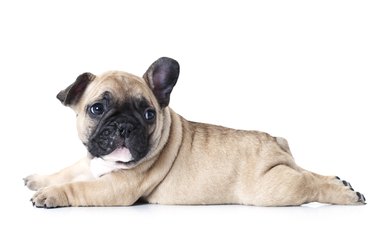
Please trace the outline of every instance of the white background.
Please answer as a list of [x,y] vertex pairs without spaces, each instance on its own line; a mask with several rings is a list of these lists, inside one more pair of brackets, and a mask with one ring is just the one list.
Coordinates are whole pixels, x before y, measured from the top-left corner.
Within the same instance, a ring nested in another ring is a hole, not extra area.
[[[326,248],[373,247],[375,188],[373,179],[375,126],[374,110],[375,56],[375,9],[373,1],[166,1],[39,1],[14,1],[0,2],[1,140],[1,210],[0,214],[1,248],[126,248],[269,248],[273,247],[306,248]],[[256,129],[287,138],[298,163],[304,167],[323,174],[339,176],[350,181],[355,189],[364,193],[368,201],[367,206],[330,206],[313,205],[285,208],[267,208],[236,206],[167,206],[147,205],[124,208],[69,208],[48,210],[33,208],[29,200],[33,193],[23,186],[22,177],[35,173],[51,173],[74,162],[86,153],[76,135],[73,112],[60,104],[55,95],[73,81],[81,73],[87,71],[98,74],[108,70],[117,69],[141,75],[154,60],[163,55],[177,59],[181,66],[181,74],[170,103],[174,110],[190,120],[213,123],[241,129]]]

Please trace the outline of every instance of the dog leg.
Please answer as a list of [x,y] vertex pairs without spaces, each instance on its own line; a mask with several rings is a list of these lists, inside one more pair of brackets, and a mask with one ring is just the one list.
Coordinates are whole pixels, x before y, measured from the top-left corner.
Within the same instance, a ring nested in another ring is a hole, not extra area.
[[310,202],[317,202],[333,204],[353,205],[358,204],[365,204],[365,197],[357,191],[356,193],[346,181],[342,181],[336,177],[324,176],[304,170],[298,170],[285,165],[279,165],[272,168],[264,174],[256,184],[254,194],[250,201],[250,204],[262,206],[292,206],[299,205]]
[[128,177],[122,172],[117,171],[103,176],[91,181],[87,181],[73,182],[59,185],[55,185],[38,190],[31,200],[36,207],[53,208],[57,207],[78,206],[123,206],[132,205],[140,196],[141,191],[136,182],[132,181],[132,178]]
[[26,186],[30,189],[35,191],[39,189],[53,185],[60,184],[77,181],[81,181],[95,179],[91,172],[89,168],[89,158],[85,157],[73,165],[66,168],[56,173],[49,175],[39,175],[37,174],[31,175],[23,179]]

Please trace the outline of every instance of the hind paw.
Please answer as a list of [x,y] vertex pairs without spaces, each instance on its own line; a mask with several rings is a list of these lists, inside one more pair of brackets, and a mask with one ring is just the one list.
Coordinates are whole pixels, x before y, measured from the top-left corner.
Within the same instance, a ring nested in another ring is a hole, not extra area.
[[339,203],[336,204],[366,204],[366,199],[363,194],[362,194],[359,192],[354,191],[354,190],[352,186],[349,182],[345,180],[341,180],[340,178],[336,176],[335,179],[338,180],[338,185],[339,183],[342,187],[341,188],[340,194],[341,192],[340,199],[341,199]]

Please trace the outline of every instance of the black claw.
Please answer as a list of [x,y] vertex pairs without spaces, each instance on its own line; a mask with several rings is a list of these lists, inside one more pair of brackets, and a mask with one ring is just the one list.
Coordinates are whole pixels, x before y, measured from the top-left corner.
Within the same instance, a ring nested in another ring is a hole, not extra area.
[[350,183],[344,180],[342,181],[344,185],[350,187],[351,188],[352,187]]
[[362,193],[357,192],[356,193],[358,197],[358,202],[365,203],[366,199],[365,199],[364,195],[360,194]]
[[336,176],[336,179],[341,180],[340,177]]
[[350,189],[351,191],[355,191],[354,190],[351,186]]

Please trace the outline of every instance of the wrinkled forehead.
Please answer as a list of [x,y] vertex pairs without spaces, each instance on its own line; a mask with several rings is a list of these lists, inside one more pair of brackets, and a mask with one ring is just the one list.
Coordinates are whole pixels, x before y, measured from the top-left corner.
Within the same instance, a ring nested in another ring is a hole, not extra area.
[[83,104],[87,104],[93,102],[102,98],[104,93],[109,93],[113,100],[119,104],[127,101],[131,99],[144,99],[148,101],[151,105],[155,106],[156,101],[150,89],[142,78],[136,76],[128,73],[122,72],[115,72],[111,71],[106,73],[102,75],[97,76],[93,82],[89,85],[84,94],[83,99]]

